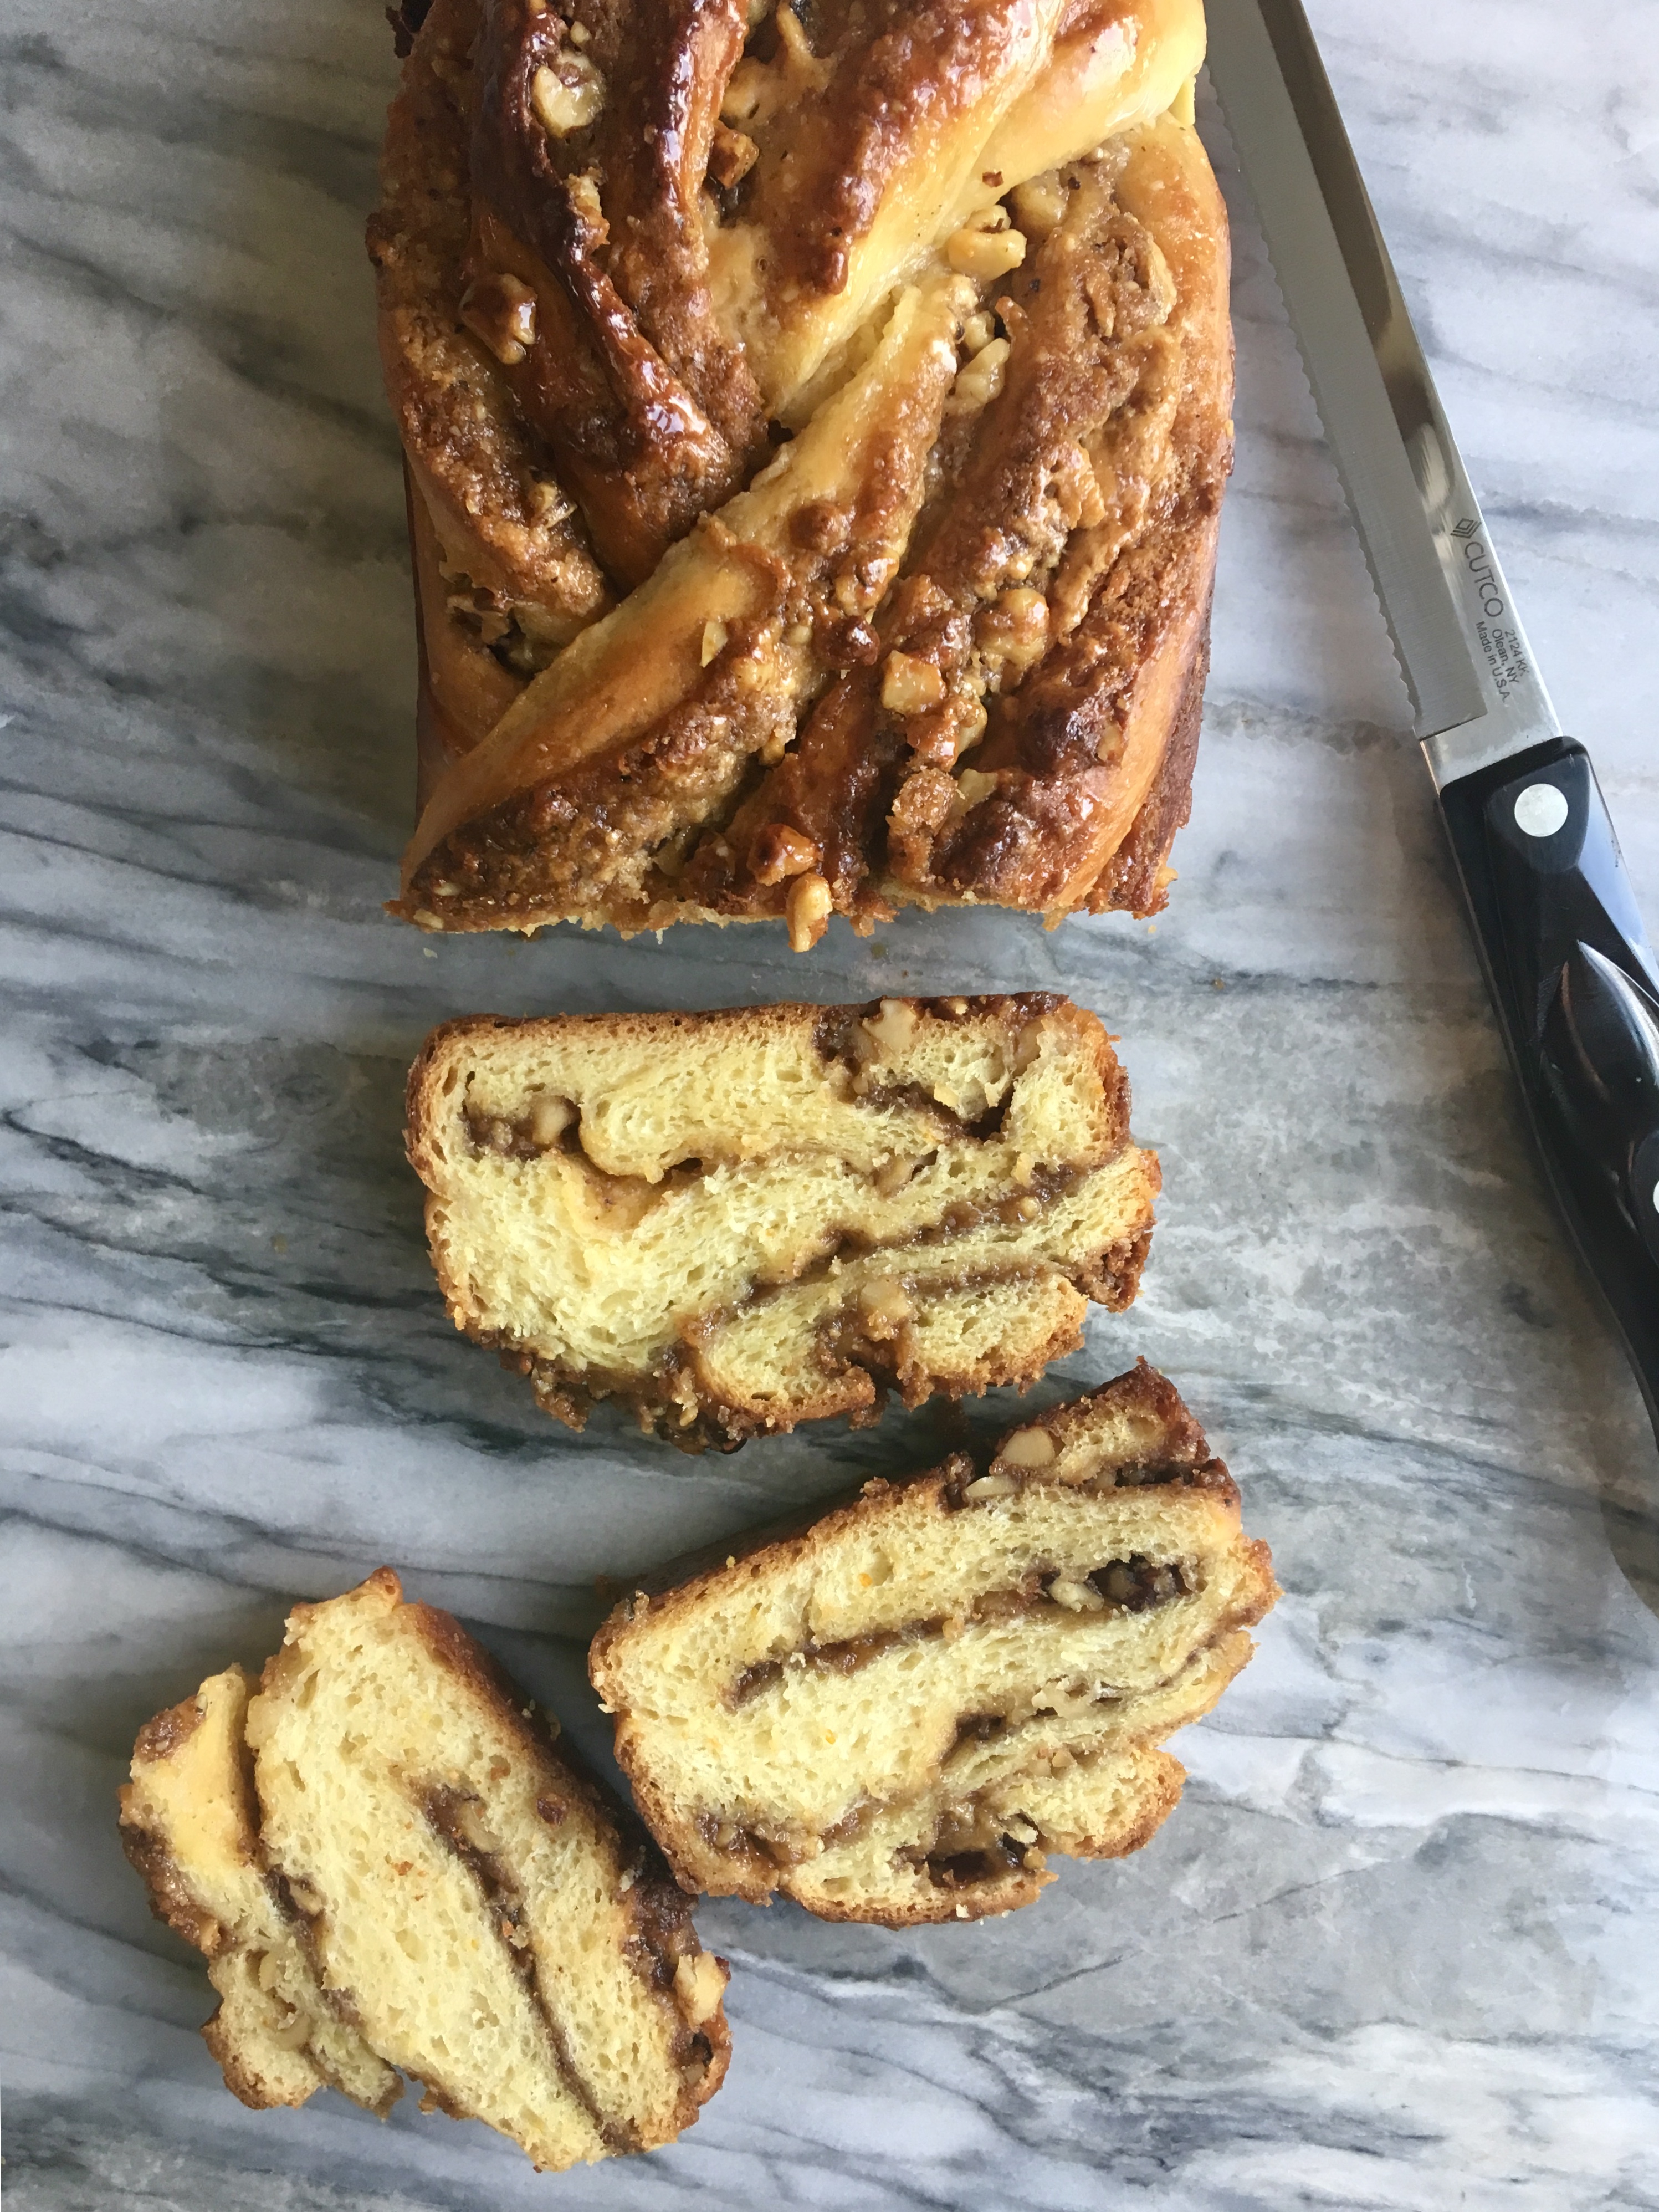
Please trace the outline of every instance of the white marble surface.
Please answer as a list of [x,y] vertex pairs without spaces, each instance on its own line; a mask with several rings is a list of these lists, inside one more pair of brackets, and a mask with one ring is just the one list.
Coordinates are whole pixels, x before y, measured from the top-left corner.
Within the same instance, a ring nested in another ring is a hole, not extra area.
[[[400,488],[376,369],[361,227],[393,61],[375,0],[143,0],[84,10],[11,0],[4,33],[4,448],[3,1270],[3,2053],[9,2203],[21,2212],[771,2204],[1286,2212],[1291,2206],[1568,2212],[1659,2205],[1659,1628],[1639,1594],[1659,1494],[1653,1440],[1539,1191],[1460,919],[1377,616],[1252,225],[1237,226],[1240,464],[1228,509],[1205,750],[1172,912],[1158,927],[914,917],[863,946],[841,927],[799,963],[769,933],[428,945],[379,914],[408,817],[411,655]],[[197,1963],[152,1920],[116,1846],[112,1798],[136,1724],[230,1656],[269,1650],[288,1595],[330,1592],[389,1558],[596,1739],[579,1660],[596,1574],[625,1571],[937,1443],[929,1416],[684,1464],[602,1419],[577,1443],[447,1325],[429,1278],[398,1125],[402,1070],[427,1026],[452,1012],[699,1002],[1058,983],[1122,1032],[1140,1135],[1162,1148],[1167,1194],[1142,1302],[1098,1328],[1060,1382],[1097,1381],[1144,1350],[1177,1376],[1234,1467],[1287,1590],[1248,1676],[1182,1749],[1194,1780],[1153,1846],[1123,1866],[1068,1867],[1036,1909],[993,1926],[894,1935],[720,1905],[701,1924],[734,1963],[730,2084],[678,2148],[556,2180],[483,2131],[402,2109],[386,2127],[328,2097],[300,2113],[248,2114],[227,2098],[196,2032],[209,2001]],[[1316,0],[1316,24],[1476,482],[1569,728],[1591,742],[1650,914],[1659,921],[1659,15],[1651,0]]]

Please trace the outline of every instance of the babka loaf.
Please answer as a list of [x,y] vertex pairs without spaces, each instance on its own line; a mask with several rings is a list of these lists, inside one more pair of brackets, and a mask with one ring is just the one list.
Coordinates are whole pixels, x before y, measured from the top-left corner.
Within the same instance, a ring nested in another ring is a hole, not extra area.
[[1128,1140],[1128,1086],[1099,1022],[1059,996],[1036,994],[826,1007],[788,1005],[704,1013],[455,1021],[434,1032],[409,1078],[408,1155],[428,1188],[427,1223],[435,1270],[455,1322],[529,1376],[544,1407],[575,1427],[599,1398],[631,1401],[643,1425],[692,1449],[839,1413],[872,1419],[890,1384],[910,1403],[1030,1381],[1077,1345],[1090,1298],[1119,1310],[1134,1297],[1152,1225],[1158,1164]]
[[395,910],[428,930],[529,929],[565,918],[637,931],[684,919],[783,917],[801,949],[840,911],[865,930],[902,904],[987,901],[1047,914],[1163,905],[1170,846],[1190,800],[1220,499],[1231,455],[1226,217],[1191,116],[1205,34],[1200,0],[815,0],[797,9],[762,0],[403,0],[404,78],[388,121],[381,208],[370,223],[386,373],[406,457],[421,639],[422,810]]
[[204,1954],[222,2004],[204,2033],[233,2091],[250,2106],[297,2106],[325,2085],[383,2114],[401,2093],[400,2072],[424,2084],[423,2107],[487,2121],[549,2169],[672,2141],[719,2085],[727,2061],[724,1963],[700,1951],[684,1897],[650,1844],[556,1748],[556,1726],[521,1698],[450,1615],[404,1601],[397,1577],[383,1568],[357,1589],[326,1603],[296,1606],[257,1694],[234,1667],[142,1729],[119,1809],[124,1844],[160,1916]]
[[765,1902],[780,1891],[823,1917],[901,1924],[996,1914],[1031,1901],[1051,1876],[1044,1854],[1116,1857],[1144,1845],[1178,1801],[1184,1775],[1161,1741],[1210,1709],[1254,1650],[1247,1632],[1278,1597],[1267,1546],[1241,1534],[1238,1492],[1170,1384],[1143,1363],[1131,1374],[1012,1433],[983,1465],[962,1454],[906,1485],[878,1481],[799,1534],[744,1550],[675,1587],[643,1589],[618,1605],[593,1641],[589,1671],[616,1723],[616,1749],[645,1818],[686,1887]]

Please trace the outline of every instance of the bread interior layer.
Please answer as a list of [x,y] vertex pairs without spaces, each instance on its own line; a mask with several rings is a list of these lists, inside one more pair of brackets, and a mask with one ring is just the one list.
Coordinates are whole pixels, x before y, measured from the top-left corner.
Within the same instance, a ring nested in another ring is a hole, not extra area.
[[401,2093],[398,2079],[327,2000],[294,1918],[269,1881],[259,1851],[257,1818],[244,1761],[244,1727],[249,1686],[240,1667],[204,1681],[190,1711],[180,1707],[166,1745],[149,1754],[142,1737],[122,1809],[123,1826],[147,1838],[146,1872],[161,1871],[162,1896],[177,1925],[182,1899],[191,1940],[201,1942],[222,2008],[207,2033],[209,2044],[243,2096],[261,2105],[299,2105],[323,2086],[335,2086],[369,2108],[385,2112]]
[[[1141,1845],[1170,1808],[1183,1777],[1178,1763],[1156,1747],[1163,1737],[1207,1713],[1252,1652],[1249,1635],[1232,1630],[1192,1655],[1172,1680],[1157,1689],[1109,1702],[1077,1693],[1022,1722],[970,1715],[933,1782],[914,1796],[857,1809],[837,1830],[811,1842],[800,1863],[785,1864],[779,1885],[811,1907],[834,1909],[856,1898],[863,1909],[899,1912],[941,1889],[957,1894],[1045,1872],[1045,1853],[1116,1856]],[[781,1856],[778,1845],[762,1843],[769,1856]]]
[[825,1054],[805,1024],[747,1033],[604,1036],[571,1024],[551,1034],[467,1036],[450,1060],[430,1135],[434,1242],[474,1322],[571,1369],[647,1372],[701,1316],[700,1355],[715,1385],[739,1400],[791,1395],[817,1363],[813,1334],[838,1314],[884,1303],[895,1334],[955,1284],[1022,1276],[1043,1311],[1081,1307],[1063,1277],[1150,1222],[1146,1162],[1131,1147],[1118,1148],[1102,1090],[1100,1041],[1074,1015],[1039,1017],[1014,1031],[1005,1023],[921,1018],[904,1010],[863,1027],[863,1057]]
[[679,2090],[666,2018],[623,1954],[628,1937],[614,1844],[580,1800],[550,1801],[544,1769],[512,1748],[481,1701],[454,1692],[453,1675],[434,1660],[406,1607],[385,1612],[342,1601],[301,1617],[267,1688],[249,1710],[267,1850],[303,1916],[325,1985],[357,2014],[368,2039],[392,2064],[425,2081],[445,2106],[481,2118],[520,2142],[541,2165],[560,2167],[663,2136],[663,2082]]
[[606,1693],[627,1712],[631,1753],[666,1800],[689,1808],[717,1848],[747,1849],[758,1840],[782,1863],[817,1856],[848,1827],[933,1848],[927,1832],[984,1790],[1030,1778],[1048,1752],[1126,1748],[1204,1710],[1216,1683],[1210,1651],[1231,1626],[1258,1613],[1261,1570],[1230,1504],[1212,1492],[1159,1489],[1091,1495],[1046,1483],[949,1510],[932,1482],[904,1494],[891,1514],[857,1519],[821,1544],[804,1543],[793,1566],[745,1580],[741,1568],[723,1578],[720,1599],[638,1620],[619,1647],[617,1672]]

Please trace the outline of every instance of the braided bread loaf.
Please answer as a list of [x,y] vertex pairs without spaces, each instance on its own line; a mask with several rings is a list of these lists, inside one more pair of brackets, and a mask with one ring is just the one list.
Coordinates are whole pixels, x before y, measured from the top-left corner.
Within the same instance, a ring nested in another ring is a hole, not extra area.
[[386,374],[407,459],[422,644],[422,810],[396,910],[428,929],[527,929],[562,918],[634,928],[783,914],[800,950],[840,911],[865,930],[902,904],[988,901],[1045,913],[1163,905],[1170,844],[1189,800],[1220,495],[1231,455],[1225,214],[1191,121],[1191,82],[1204,50],[1200,0],[827,0],[798,10],[756,0],[404,0],[407,63],[387,131],[384,205],[370,224]]

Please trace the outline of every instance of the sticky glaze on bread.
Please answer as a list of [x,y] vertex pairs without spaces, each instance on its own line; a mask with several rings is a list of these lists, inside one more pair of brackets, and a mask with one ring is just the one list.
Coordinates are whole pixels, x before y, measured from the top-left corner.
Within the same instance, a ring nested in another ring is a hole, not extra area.
[[384,2113],[409,2075],[423,2084],[426,2105],[492,2124],[549,2169],[671,2142],[718,2086],[727,2060],[723,1964],[700,1951],[681,1893],[644,1837],[624,1838],[617,1812],[555,1747],[556,1725],[532,1710],[448,1614],[404,1601],[396,1575],[383,1568],[357,1589],[326,1603],[297,1606],[256,1693],[234,1668],[141,1730],[120,1808],[123,1840],[159,1915],[204,1954],[222,2004],[204,2033],[233,2091],[251,2106],[296,2106],[325,2086]]
[[409,1079],[409,1156],[428,1188],[428,1230],[437,1276],[456,1322],[527,1375],[546,1408],[576,1426],[599,1398],[630,1402],[645,1425],[682,1445],[729,1444],[836,1413],[872,1418],[889,1385],[910,1402],[1030,1381],[1076,1346],[1090,1299],[1119,1310],[1134,1297],[1152,1229],[1157,1161],[1128,1141],[1128,1086],[1098,1020],[1056,995],[1029,994],[828,1007],[787,1005],[715,1012],[454,1022],[429,1038]]
[[1170,846],[1190,800],[1219,507],[1232,440],[1226,217],[1191,116],[1205,34],[1200,0],[820,0],[808,11],[724,0],[688,10],[632,0],[407,0],[404,76],[387,125],[381,208],[370,224],[386,374],[407,462],[422,647],[422,810],[396,910],[428,930],[529,929],[563,918],[637,928],[782,915],[802,948],[840,911],[865,930],[902,904],[987,901],[1045,913],[1163,905]]
[[986,1465],[961,1454],[908,1484],[868,1483],[854,1503],[672,1588],[641,1590],[620,1603],[593,1641],[589,1671],[616,1720],[616,1748],[643,1814],[686,1887],[763,1902],[781,1892],[825,1917],[901,1924],[996,1914],[1031,1901],[1051,1876],[1045,1856],[1119,1856],[1144,1844],[1178,1801],[1184,1771],[1161,1741],[1210,1709],[1254,1650],[1247,1632],[1277,1598],[1267,1546],[1242,1535],[1238,1492],[1170,1385],[1143,1363],[1133,1373],[1007,1436]]

